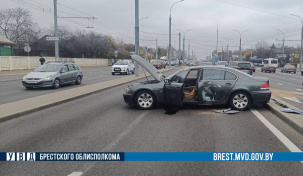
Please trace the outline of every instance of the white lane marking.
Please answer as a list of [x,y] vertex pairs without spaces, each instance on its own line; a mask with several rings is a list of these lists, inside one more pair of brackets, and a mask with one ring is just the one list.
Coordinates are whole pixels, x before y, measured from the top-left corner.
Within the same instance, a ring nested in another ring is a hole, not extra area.
[[101,77],[104,75],[99,75]]
[[284,85],[285,84],[279,83],[276,84],[280,85]]
[[[252,107],[251,111],[270,131],[291,151],[292,152],[302,152],[302,150],[301,150],[291,141],[281,132],[274,126],[261,114],[256,110],[253,108]],[[303,161],[300,162],[303,164]]]
[[297,97],[282,97],[285,99],[293,101],[299,103],[303,103],[296,98]]
[[84,173],[82,172],[72,172],[72,173],[67,176],[80,176]]
[[[134,127],[138,125],[141,120],[147,115],[148,111],[145,111],[136,118],[125,130],[121,133],[110,143],[100,152],[105,152],[109,151],[114,147],[126,136],[132,131]],[[81,170],[84,174],[92,168],[97,162],[95,162],[91,163],[85,164],[83,168],[78,170]]]
[[299,89],[294,89],[298,91],[303,91],[303,90]]
[[88,77],[82,77],[86,79]]

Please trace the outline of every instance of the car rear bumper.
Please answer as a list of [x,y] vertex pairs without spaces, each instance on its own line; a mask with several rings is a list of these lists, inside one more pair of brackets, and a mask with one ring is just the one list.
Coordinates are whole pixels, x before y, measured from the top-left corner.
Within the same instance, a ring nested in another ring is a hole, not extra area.
[[33,88],[37,87],[35,88],[44,87],[52,87],[53,85],[53,81],[51,80],[49,81],[42,81],[35,83],[27,83],[26,81],[22,81],[23,86],[26,87],[35,87]]
[[253,105],[257,105],[264,104],[268,103],[271,97],[271,91],[269,90],[267,91],[261,91],[255,92],[251,92],[251,94],[253,101]]

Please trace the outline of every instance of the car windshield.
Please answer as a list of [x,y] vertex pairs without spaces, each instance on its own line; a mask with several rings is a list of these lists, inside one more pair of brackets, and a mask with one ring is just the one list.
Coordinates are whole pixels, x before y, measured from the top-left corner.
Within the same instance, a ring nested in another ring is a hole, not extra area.
[[114,64],[115,65],[128,65],[128,62],[126,61],[119,61]]
[[241,67],[250,67],[251,66],[250,63],[238,63],[238,66]]
[[54,72],[58,71],[61,65],[57,64],[47,64],[43,65],[34,70],[34,72]]

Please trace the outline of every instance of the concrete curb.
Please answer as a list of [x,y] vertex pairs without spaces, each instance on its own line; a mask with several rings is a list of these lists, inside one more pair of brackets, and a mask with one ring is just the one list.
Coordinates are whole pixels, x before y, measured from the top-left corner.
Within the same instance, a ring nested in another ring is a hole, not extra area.
[[[282,107],[276,104],[272,101],[271,101],[264,107],[271,111],[281,119],[284,121],[297,131],[302,134],[303,134],[303,115],[291,113],[286,113],[281,111]],[[271,98],[274,99],[283,104],[288,106],[288,108],[300,110],[300,109],[294,106],[289,104],[278,98],[274,97]]]
[[[117,86],[137,80],[145,78],[144,72],[137,77],[134,75],[123,78],[113,79],[111,80],[89,85],[61,91],[40,96],[30,98],[21,100],[0,105],[0,122],[6,121],[11,119],[37,111],[51,107],[57,105],[70,101],[84,97],[92,94],[100,92],[112,87]],[[161,70],[163,72],[169,71],[169,69]],[[151,76],[148,73],[147,76]]]

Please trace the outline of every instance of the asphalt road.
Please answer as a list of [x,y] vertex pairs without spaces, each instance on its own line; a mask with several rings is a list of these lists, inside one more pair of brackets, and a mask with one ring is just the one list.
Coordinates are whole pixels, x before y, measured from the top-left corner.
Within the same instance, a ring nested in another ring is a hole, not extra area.
[[[299,70],[296,74],[292,73],[281,73],[281,69],[277,69],[276,73],[268,73],[262,72],[258,69],[254,74],[256,76],[262,77],[266,77],[270,79],[270,87],[272,91],[276,96],[280,97],[284,100],[293,105],[299,108],[303,109],[303,90],[301,89],[303,81],[303,77],[299,72]],[[299,99],[299,102],[294,101],[287,99],[287,98],[291,99],[295,97],[298,101]],[[286,97],[286,98],[282,98],[284,97]]]
[[[227,108],[223,106],[186,106],[173,115],[167,115],[161,107],[148,111],[137,110],[126,105],[123,100],[122,93],[126,85],[121,85],[92,95],[7,121],[0,124],[0,151],[49,152],[100,152],[104,151],[119,152],[289,152],[288,148],[251,112],[247,111],[232,115],[214,113],[213,110]],[[0,162],[0,175],[68,175],[75,172],[80,172],[84,175],[302,175],[303,164],[299,162]],[[297,132],[271,113],[262,107],[255,107],[262,115],[276,127],[299,148],[303,149],[302,135]],[[169,71],[167,75],[174,71]]]
[[[83,86],[96,83],[113,79],[122,78],[120,77],[130,76],[128,75],[119,75],[121,74],[112,75],[111,72],[110,67],[83,67],[82,69],[84,77],[82,82],[81,85],[65,85],[61,87],[58,89],[46,88],[42,88],[30,90],[28,90],[24,87],[23,86],[21,82],[22,78],[25,75],[4,76],[0,76],[0,104],[16,101],[27,98],[29,98],[46,94],[55,92],[74,88],[79,86]],[[141,68],[140,67],[139,72],[139,73],[143,73]],[[25,72],[27,71],[22,71]]]

